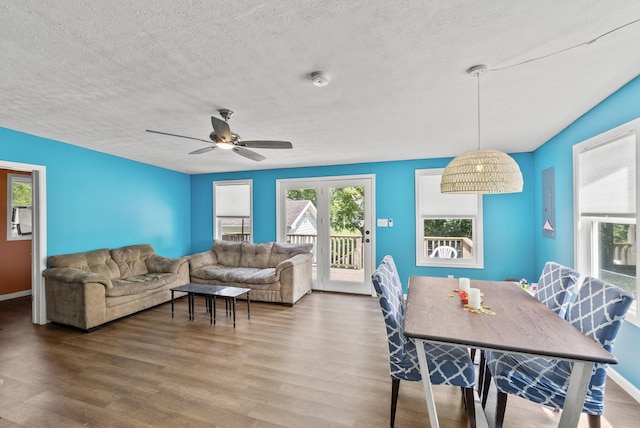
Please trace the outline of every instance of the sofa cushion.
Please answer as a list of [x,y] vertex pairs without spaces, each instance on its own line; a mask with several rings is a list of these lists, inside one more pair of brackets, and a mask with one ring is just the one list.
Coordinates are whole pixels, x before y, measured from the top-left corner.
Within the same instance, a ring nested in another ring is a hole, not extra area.
[[313,244],[310,243],[306,244],[296,244],[282,243],[274,242],[272,248],[270,262],[270,266],[276,267],[279,263],[292,257],[299,254],[306,254],[311,252],[313,248]]
[[48,262],[50,267],[57,268],[69,267],[79,269],[86,272],[91,272],[101,274],[110,279],[115,279],[120,278],[120,272],[117,265],[112,258],[108,249],[99,249],[96,250],[71,254],[57,255],[48,257]]
[[144,274],[148,273],[147,262],[152,255],[155,254],[154,250],[150,244],[140,244],[138,245],[133,245],[111,250],[111,256],[117,265],[120,272],[120,279],[125,279],[134,276],[144,275]]
[[262,269],[263,268],[276,267],[270,265],[271,253],[273,245],[273,242],[257,244],[252,244],[248,242],[242,242],[242,252],[239,264],[240,267],[258,268]]
[[228,282],[254,284],[269,284],[278,282],[279,278],[275,273],[275,268],[268,268],[264,269],[240,267],[232,268],[219,265],[214,265],[201,268],[191,272],[191,276],[197,278],[204,280],[217,281],[221,283]]
[[126,280],[116,279],[112,281],[113,287],[106,289],[106,293],[107,297],[112,297],[134,295],[141,293],[145,291],[152,290],[162,287],[175,281],[179,278],[176,273],[150,273],[145,275],[128,277]]
[[242,252],[242,242],[234,242],[219,240],[214,240],[212,247],[212,251],[216,252],[216,257],[219,264],[226,266],[233,267],[239,266],[241,256]]
[[186,258],[169,258],[160,256],[156,254],[152,254],[148,260],[147,265],[148,271],[151,273],[166,273],[170,272],[177,273],[178,270],[181,264],[186,261]]

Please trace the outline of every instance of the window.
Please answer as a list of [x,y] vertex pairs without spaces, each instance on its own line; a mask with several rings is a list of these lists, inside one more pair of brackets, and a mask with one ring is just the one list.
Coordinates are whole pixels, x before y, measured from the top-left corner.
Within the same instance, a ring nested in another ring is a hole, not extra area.
[[443,169],[426,169],[415,171],[416,207],[416,264],[420,266],[467,267],[483,268],[482,220],[482,195],[468,194],[444,194],[440,192],[440,183]]
[[213,210],[214,214],[214,239],[218,239],[230,241],[245,241],[252,242],[252,180],[246,180],[244,181],[230,181],[214,182]]
[[638,314],[637,253],[637,200],[636,193],[638,177],[636,173],[638,162],[636,127],[640,121],[634,121],[578,144],[573,148],[575,200],[574,204],[576,232],[576,267],[583,275],[596,277],[632,292],[636,297],[636,301],[627,314],[626,319],[640,325]]
[[7,174],[7,182],[8,186],[7,191],[7,240],[20,240],[31,239],[32,231],[32,180],[31,175],[23,174]]

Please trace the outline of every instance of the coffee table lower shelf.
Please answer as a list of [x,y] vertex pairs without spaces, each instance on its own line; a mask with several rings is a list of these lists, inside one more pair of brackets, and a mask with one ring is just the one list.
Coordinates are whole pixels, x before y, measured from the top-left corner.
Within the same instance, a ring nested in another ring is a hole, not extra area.
[[226,316],[232,315],[234,328],[236,325],[236,301],[239,296],[246,294],[247,300],[247,311],[249,321],[250,319],[250,288],[244,288],[213,285],[188,283],[171,289],[171,307],[172,319],[174,316],[174,292],[187,292],[189,315],[189,320],[193,321],[195,317],[194,299],[196,295],[204,296],[207,310],[210,316],[210,324],[215,324],[216,320],[216,298],[219,297],[225,300]]

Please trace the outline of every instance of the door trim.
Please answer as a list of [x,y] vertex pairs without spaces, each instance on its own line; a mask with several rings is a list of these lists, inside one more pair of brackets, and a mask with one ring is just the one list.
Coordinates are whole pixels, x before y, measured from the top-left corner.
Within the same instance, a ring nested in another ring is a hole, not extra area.
[[[290,183],[300,184],[303,188],[305,183],[310,183],[327,182],[345,180],[356,180],[361,179],[370,180],[371,184],[370,206],[369,213],[371,220],[371,226],[370,230],[371,238],[371,243],[368,262],[372,273],[375,269],[376,251],[376,197],[375,174],[360,174],[356,175],[327,176],[280,179],[276,179],[276,236],[278,240],[282,239],[284,232],[283,227],[287,227],[280,222],[286,210],[284,204],[284,200],[281,196],[284,185]],[[370,295],[376,297],[375,291],[372,285],[370,278],[365,278],[365,283],[369,283]]]
[[32,257],[31,265],[32,279],[31,289],[32,297],[32,322],[35,324],[47,324],[43,271],[46,267],[47,248],[46,213],[46,167],[42,165],[20,163],[0,160],[0,168],[5,169],[28,172],[32,172],[33,206]]

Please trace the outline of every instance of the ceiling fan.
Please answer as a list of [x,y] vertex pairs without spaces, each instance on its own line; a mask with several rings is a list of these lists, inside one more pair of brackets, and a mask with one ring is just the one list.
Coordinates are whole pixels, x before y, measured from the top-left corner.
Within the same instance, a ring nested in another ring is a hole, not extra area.
[[[218,148],[229,150],[254,161],[261,161],[267,158],[260,154],[248,149],[249,148],[282,149],[292,149],[292,142],[282,141],[268,141],[264,140],[242,141],[239,135],[231,132],[228,122],[234,112],[227,109],[219,109],[220,115],[224,120],[212,116],[211,121],[214,130],[209,135],[210,140],[213,141],[213,145],[199,149],[188,154],[200,154],[208,152]],[[210,144],[210,141],[198,138],[157,131],[151,130],[145,130],[148,132],[206,142]]]

